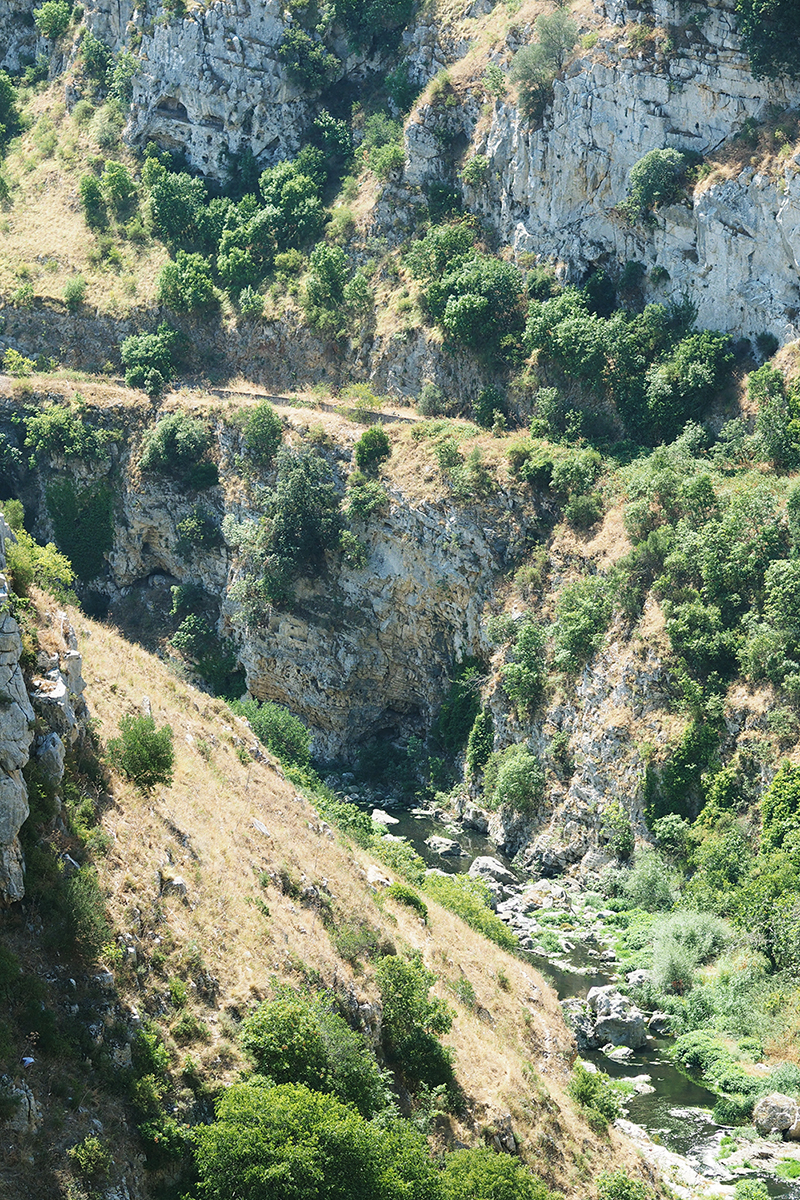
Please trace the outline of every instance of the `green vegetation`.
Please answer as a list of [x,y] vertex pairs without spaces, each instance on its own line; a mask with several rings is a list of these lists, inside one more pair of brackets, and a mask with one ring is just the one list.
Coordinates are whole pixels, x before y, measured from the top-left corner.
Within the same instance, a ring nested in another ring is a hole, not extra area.
[[573,1069],[568,1088],[569,1093],[584,1112],[591,1126],[598,1132],[604,1132],[610,1122],[616,1119],[620,1114],[620,1098],[618,1092],[614,1089],[608,1076],[601,1071],[590,1072],[579,1060]]
[[387,434],[381,427],[375,426],[368,429],[361,435],[354,448],[354,460],[358,469],[363,472],[368,473],[376,471],[378,467],[391,456],[391,445]]
[[82,580],[92,580],[105,569],[107,553],[111,550],[114,541],[113,496],[110,488],[103,483],[77,489],[71,479],[53,479],[46,485],[46,503],[59,549],[68,557],[77,576]]
[[578,39],[578,27],[564,8],[558,8],[552,15],[539,15],[535,24],[536,41],[531,45],[518,50],[512,60],[509,79],[518,86],[520,106],[524,116],[530,121],[540,120],[552,95],[552,88],[555,77],[565,64]]
[[632,222],[648,217],[655,209],[675,202],[679,197],[687,162],[686,156],[674,148],[652,149],[631,168],[627,196],[620,208]]
[[387,1052],[413,1086],[425,1085],[431,1087],[453,1083],[452,1053],[442,1046],[438,1038],[449,1031],[452,1024],[452,1014],[443,1000],[428,996],[436,977],[423,966],[420,958],[389,955],[376,964],[376,979],[382,1000]]
[[749,55],[751,68],[756,77],[776,77],[785,75],[796,79],[800,73],[800,57],[797,49],[800,32],[800,14],[792,0],[737,0],[736,7],[739,25],[745,47]]
[[139,468],[144,473],[153,473],[176,478],[193,490],[202,490],[216,485],[218,478],[217,466],[210,460],[211,442],[208,428],[202,420],[180,413],[174,413],[163,418],[147,431],[143,439]]
[[175,758],[172,729],[167,725],[157,728],[153,717],[146,715],[139,716],[127,715],[120,719],[121,738],[109,742],[108,751],[115,766],[144,792],[152,791],[157,784],[170,785],[173,778]]
[[322,998],[286,992],[275,1000],[265,1002],[243,1021],[240,1031],[241,1046],[253,1061],[258,1072],[277,1084],[291,1083],[302,1084],[313,1090],[335,1096],[344,1103],[353,1105],[364,1118],[369,1119],[386,1106],[386,1085],[364,1038],[351,1030],[344,1019]]
[[246,719],[260,741],[284,763],[306,768],[310,761],[311,734],[305,725],[285,708],[270,702],[259,703],[255,698],[242,701],[231,701],[231,707],[234,712]]

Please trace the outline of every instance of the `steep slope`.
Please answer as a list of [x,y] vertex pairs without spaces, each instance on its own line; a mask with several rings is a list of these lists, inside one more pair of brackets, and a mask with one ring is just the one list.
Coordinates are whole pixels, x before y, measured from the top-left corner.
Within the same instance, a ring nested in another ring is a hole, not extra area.
[[[164,1035],[169,1052],[169,1101],[176,1116],[192,1111],[179,1082],[181,1059],[189,1052],[196,1103],[233,1079],[242,1061],[231,1032],[257,1001],[274,993],[278,983],[330,989],[355,1025],[379,1045],[381,1017],[369,957],[342,959],[346,931],[372,930],[377,945],[418,952],[437,977],[436,991],[456,1006],[450,1042],[466,1101],[464,1112],[435,1119],[435,1141],[439,1146],[497,1136],[508,1149],[512,1130],[524,1158],[570,1195],[582,1194],[588,1178],[604,1165],[635,1164],[635,1156],[616,1133],[601,1138],[589,1131],[564,1093],[573,1049],[552,992],[531,968],[488,943],[432,902],[426,925],[404,906],[382,898],[382,886],[368,883],[370,859],[327,826],[223,705],[181,683],[147,652],[126,642],[111,628],[70,612],[85,663],[86,695],[99,745],[114,737],[120,717],[145,708],[174,729],[176,756],[175,783],[144,796],[111,769],[107,792],[100,796],[93,845],[99,892],[112,932],[99,973],[47,947],[34,908],[4,914],[4,943],[19,954],[26,971],[41,981],[48,1009],[69,1014],[72,994],[79,1001],[56,1049],[43,1039],[24,1075],[36,1119],[11,1132],[4,1186],[8,1195],[33,1197],[77,1194],[63,1157],[65,1149],[99,1130],[113,1157],[108,1180],[131,1197],[148,1197],[159,1176],[148,1176],[131,1130],[131,1110],[121,1103],[132,1037],[145,1019]],[[70,1045],[83,1021],[91,1027],[79,1102]],[[7,1076],[21,1086],[20,1067],[9,1063]]]

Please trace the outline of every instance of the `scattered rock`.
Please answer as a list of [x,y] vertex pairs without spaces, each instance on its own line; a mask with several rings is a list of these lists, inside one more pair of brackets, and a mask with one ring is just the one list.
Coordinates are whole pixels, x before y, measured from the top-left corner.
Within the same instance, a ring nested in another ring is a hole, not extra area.
[[765,1135],[776,1131],[781,1133],[791,1140],[800,1140],[800,1105],[797,1100],[780,1093],[775,1092],[762,1097],[755,1105],[753,1113],[753,1123],[760,1134]]
[[371,864],[367,869],[366,876],[369,885],[383,887],[388,887],[392,882],[391,878],[386,875],[381,869]]
[[609,1043],[601,1048],[604,1055],[613,1061],[620,1062],[625,1062],[633,1057],[634,1052],[631,1047],[624,1045],[615,1046]]
[[671,1018],[669,1014],[661,1012],[654,1012],[648,1021],[648,1029],[651,1034],[660,1037],[669,1036],[671,1032]]
[[439,836],[432,836],[426,840],[426,845],[432,850],[441,856],[454,857],[462,856],[463,852],[461,845],[457,841]]
[[601,1045],[609,1042],[615,1046],[627,1046],[634,1050],[643,1047],[647,1041],[647,1030],[643,1014],[629,998],[623,995],[612,985],[592,988],[588,993],[587,1002],[590,1010],[596,1015],[595,1034]]
[[386,826],[399,824],[399,820],[383,810],[379,808],[374,808],[371,814],[372,820],[374,823]]
[[500,883],[515,883],[516,879],[513,873],[497,859],[491,856],[478,856],[472,863],[469,869],[469,875],[487,880],[494,880]]

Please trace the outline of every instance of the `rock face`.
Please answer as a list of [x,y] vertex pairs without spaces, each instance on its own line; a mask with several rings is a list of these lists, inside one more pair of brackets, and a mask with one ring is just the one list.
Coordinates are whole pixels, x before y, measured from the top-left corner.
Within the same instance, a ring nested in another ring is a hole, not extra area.
[[800,1140],[800,1105],[797,1100],[779,1093],[771,1093],[758,1100],[753,1111],[753,1122],[758,1132],[764,1135],[773,1132],[779,1132],[791,1140]]
[[614,1046],[625,1046],[635,1050],[647,1044],[647,1031],[644,1015],[630,1000],[610,985],[590,989],[587,998],[588,1009],[595,1015],[594,1036],[600,1046],[610,1043]]
[[[33,735],[31,729],[34,717],[20,666],[22,643],[19,628],[10,611],[8,591],[5,576],[0,575],[0,900],[7,902],[19,900],[24,894],[23,862],[18,833],[29,813],[27,788],[21,770],[28,760]],[[0,570],[5,567],[5,540],[15,536],[0,516]]]
[[[488,128],[478,105],[467,103],[445,115],[449,122],[460,118],[460,135],[491,162],[485,185],[464,191],[469,206],[493,223],[515,248],[551,259],[576,279],[588,268],[636,262],[645,267],[645,299],[665,302],[689,294],[698,307],[698,323],[752,337],[767,329],[786,342],[799,334],[795,281],[800,252],[800,184],[795,161],[788,159],[769,178],[751,167],[747,155],[722,181],[698,185],[690,202],[662,209],[653,224],[631,226],[615,208],[625,198],[630,168],[649,150],[671,147],[706,156],[736,135],[748,118],[764,118],[770,104],[782,109],[798,102],[797,86],[754,79],[737,35],[733,0],[709,0],[701,23],[688,25],[681,0],[659,0],[628,6],[621,0],[595,6],[622,29],[618,36],[602,38],[589,55],[577,58],[555,84],[553,102],[540,127],[532,128],[509,99],[495,102]],[[449,170],[439,150],[443,113],[436,106],[423,106],[408,125],[406,180],[419,186]],[[647,19],[671,34],[673,47],[658,49],[658,39],[651,39],[637,52],[626,38],[629,28]]]

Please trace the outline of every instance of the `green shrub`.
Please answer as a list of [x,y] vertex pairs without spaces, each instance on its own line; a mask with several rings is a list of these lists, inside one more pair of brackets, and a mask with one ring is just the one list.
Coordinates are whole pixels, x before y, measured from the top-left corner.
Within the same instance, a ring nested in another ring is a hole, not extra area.
[[388,436],[383,428],[375,426],[368,429],[361,435],[354,448],[354,457],[357,468],[362,472],[371,473],[391,456],[391,446]]
[[632,906],[650,912],[665,911],[671,909],[677,897],[680,876],[668,862],[656,851],[643,851],[636,854],[632,868],[624,883],[624,893]]
[[618,859],[623,860],[629,859],[633,853],[635,842],[633,830],[629,816],[618,801],[614,801],[604,810],[601,827],[603,835],[607,840],[609,847]]
[[494,722],[491,712],[487,709],[483,709],[476,715],[467,740],[466,757],[466,764],[468,776],[473,779],[483,768],[493,752],[494,744]]
[[654,1193],[642,1180],[631,1178],[626,1171],[620,1169],[612,1172],[601,1172],[597,1178],[597,1190],[598,1200],[653,1200]]
[[104,166],[100,184],[105,201],[117,216],[123,216],[130,210],[136,195],[136,187],[128,169],[123,163],[113,160],[108,160]]
[[111,1156],[107,1148],[97,1136],[88,1136],[81,1141],[67,1150],[67,1156],[85,1178],[91,1181],[96,1181],[107,1174],[112,1162]]
[[441,1180],[443,1200],[522,1200],[550,1200],[551,1194],[543,1181],[531,1172],[527,1166],[518,1159],[506,1154],[499,1154],[487,1147],[457,1150],[446,1155]]
[[348,520],[367,522],[373,514],[385,508],[389,502],[389,498],[385,488],[378,480],[369,478],[360,471],[352,471],[347,480],[347,503],[345,514]]
[[487,768],[484,779],[485,803],[491,808],[507,806],[521,812],[531,813],[537,810],[543,797],[545,778],[543,769],[539,761],[521,742],[508,747],[496,756],[496,772]]
[[311,732],[301,721],[286,709],[271,702],[260,703],[254,699],[230,702],[232,710],[249,722],[253,731],[262,743],[283,762],[303,767],[308,766],[310,759]]
[[244,428],[244,447],[251,458],[259,467],[266,468],[271,465],[282,441],[283,435],[283,427],[280,418],[271,404],[263,400],[249,412]]
[[221,530],[213,515],[201,505],[196,505],[189,514],[175,525],[178,536],[177,549],[182,556],[186,557],[196,550],[209,550],[221,545],[223,540]]
[[58,546],[68,557],[77,576],[83,580],[92,580],[105,569],[107,553],[112,549],[114,537],[113,496],[110,488],[103,483],[77,490],[71,479],[54,479],[47,484],[45,490],[48,513],[52,522]]
[[[68,460],[103,461],[108,457],[108,444],[116,438],[110,431],[95,428],[85,420],[79,408],[61,404],[50,404],[25,419],[25,448],[30,451],[32,468],[41,467],[44,457],[60,456]],[[82,398],[76,394],[76,401]]]
[[278,58],[286,66],[289,76],[296,83],[310,90],[316,90],[322,88],[334,78],[341,66],[339,59],[328,51],[322,41],[316,41],[304,30],[298,26],[286,28],[278,48]]
[[403,883],[393,882],[385,891],[386,896],[416,911],[421,917],[423,922],[427,922],[428,910],[427,906],[418,893]]
[[51,542],[42,547],[23,528],[16,531],[16,543],[6,542],[6,558],[12,589],[19,596],[26,596],[30,585],[34,584],[65,602],[72,603],[75,599],[72,589],[75,574],[69,561]]
[[152,716],[143,715],[138,717],[127,715],[120,719],[121,738],[112,740],[107,747],[113,765],[130,779],[144,792],[149,792],[158,784],[171,785],[173,777],[175,756],[173,746],[173,734],[170,726],[166,725],[158,729]]
[[467,925],[504,949],[513,951],[519,947],[516,937],[504,922],[490,909],[488,889],[482,881],[466,875],[430,875],[424,878],[424,889],[430,897],[461,918]]
[[178,336],[177,332],[162,321],[155,333],[131,335],[122,341],[120,348],[121,359],[125,370],[125,381],[127,386],[144,389],[150,397],[158,396],[175,373],[174,358]]
[[541,117],[547,104],[552,96],[552,87],[554,79],[574,47],[578,37],[578,28],[565,9],[558,9],[550,16],[542,15],[536,19],[535,29],[537,40],[533,45],[525,46],[514,55],[509,73],[510,80],[518,86],[520,108],[526,119],[533,121]]
[[64,886],[64,900],[70,928],[76,949],[84,958],[91,960],[97,957],[111,936],[111,930],[105,914],[105,903],[99,885],[97,875],[93,868],[84,866],[67,880]]
[[520,719],[540,702],[546,677],[545,640],[543,628],[527,618],[518,628],[511,660],[503,664],[500,674],[504,690],[515,707]]
[[[743,41],[750,59],[751,70],[757,78],[787,75],[791,78],[797,78],[800,73],[800,54],[798,50],[800,35],[800,14],[792,0],[736,0],[737,18]],[[737,1200],[760,1200],[755,1196],[739,1197],[737,1191]]]
[[218,478],[215,466],[207,458],[211,448],[211,441],[208,429],[202,420],[178,412],[163,418],[145,434],[142,445],[142,452],[139,465],[142,472],[154,472],[176,476],[189,485],[197,488],[211,486]]
[[39,8],[34,10],[33,19],[39,34],[43,37],[54,40],[63,35],[69,26],[71,15],[71,5],[65,0],[46,0]]
[[254,1062],[258,1071],[276,1083],[299,1083],[319,1092],[329,1093],[352,1105],[368,1120],[386,1106],[385,1088],[380,1072],[364,1038],[350,1029],[347,1024],[324,1000],[286,993],[273,1001],[265,1002],[241,1023],[240,1044]]
[[83,276],[77,275],[68,280],[64,287],[64,301],[67,309],[71,314],[79,311],[85,297],[86,291],[86,281]]
[[556,604],[556,619],[554,628],[555,662],[556,666],[569,672],[577,672],[598,650],[605,634],[612,612],[611,584],[603,576],[587,576],[565,586],[559,595]]
[[444,1001],[428,996],[436,976],[425,968],[418,957],[405,958],[397,955],[383,957],[377,965],[375,974],[383,1005],[383,1027],[387,1051],[411,1082],[432,1087],[452,1082],[452,1055],[438,1042],[438,1037],[448,1032],[452,1024],[452,1013]]
[[609,1077],[601,1071],[591,1072],[579,1061],[574,1066],[568,1087],[569,1094],[586,1113],[594,1127],[604,1129],[620,1115],[620,1099],[612,1086]]
[[158,300],[176,312],[187,313],[199,313],[208,310],[217,305],[218,301],[212,278],[210,263],[200,254],[179,250],[174,261],[166,263],[158,276]]
[[641,218],[656,208],[673,203],[679,196],[687,163],[686,155],[673,148],[650,150],[631,168],[626,199],[619,207],[633,221]]
[[261,1081],[234,1084],[223,1092],[217,1104],[215,1123],[195,1127],[196,1159],[202,1193],[210,1200],[263,1200],[271,1196],[301,1200],[398,1200],[407,1196],[435,1196],[438,1172],[431,1159],[423,1136],[399,1121],[379,1128],[365,1121],[354,1108],[329,1095],[316,1093],[301,1085],[287,1084],[269,1087]]

